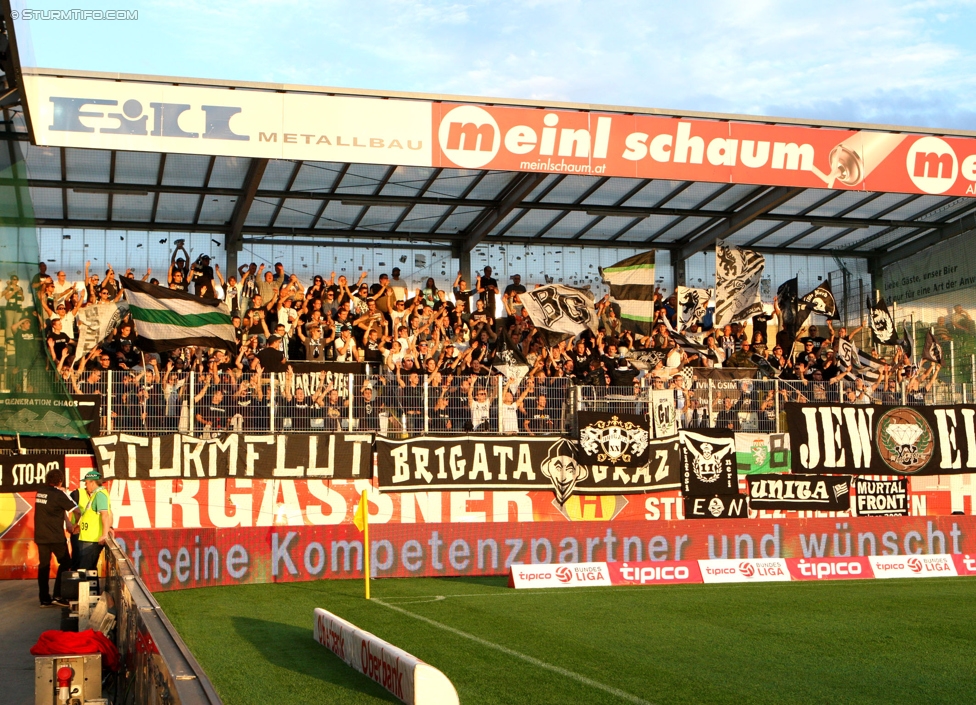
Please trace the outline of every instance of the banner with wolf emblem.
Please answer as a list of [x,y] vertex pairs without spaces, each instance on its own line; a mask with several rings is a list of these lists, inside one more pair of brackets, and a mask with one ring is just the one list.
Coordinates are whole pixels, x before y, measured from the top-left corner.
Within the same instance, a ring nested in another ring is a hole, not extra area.
[[717,495],[709,497],[684,496],[683,501],[685,519],[714,519],[737,518],[748,518],[748,509],[746,495]]
[[684,287],[679,285],[676,289],[678,312],[678,330],[684,330],[692,326],[700,324],[705,317],[708,309],[708,304],[712,293],[710,289]]
[[708,497],[715,495],[734,495],[739,493],[738,478],[736,469],[734,433],[721,431],[695,432],[682,430],[679,435],[681,449],[680,472],[682,492],[685,496]]
[[756,510],[762,509],[840,511],[849,511],[851,504],[851,476],[817,475],[796,475],[770,474],[748,478],[750,508]]
[[575,337],[586,330],[597,332],[598,322],[592,294],[588,291],[561,285],[548,285],[533,289],[520,297],[525,311],[536,327],[559,335]]
[[609,464],[636,467],[646,465],[648,461],[648,452],[651,435],[647,418],[643,415],[633,414],[613,414],[594,412],[578,412],[580,443],[579,461],[584,464]]
[[719,240],[716,244],[716,305],[714,317],[714,327],[718,328],[731,323],[746,320],[763,312],[760,289],[765,260],[763,256],[757,252],[725,244],[725,241]]
[[893,318],[883,297],[879,298],[876,302],[872,302],[870,295],[867,300],[867,305],[869,312],[869,324],[875,344],[894,345],[899,341]]
[[737,468],[739,475],[760,474],[775,472],[789,472],[791,467],[790,439],[789,434],[777,434],[743,433],[739,432],[735,434]]
[[508,438],[495,436],[459,436],[445,437],[428,436],[402,440],[376,439],[378,486],[385,491],[520,490],[550,489],[561,506],[575,493],[586,494],[639,493],[677,488],[679,483],[679,438],[647,442],[647,463],[637,468],[611,462],[584,464],[577,442],[561,437]]
[[667,438],[677,434],[675,397],[672,390],[651,390],[651,408],[655,438]]
[[788,403],[786,411],[792,446],[791,461],[793,473],[839,473],[861,475],[929,475],[974,473],[976,467],[976,405],[921,406],[917,407],[833,404],[801,404]]

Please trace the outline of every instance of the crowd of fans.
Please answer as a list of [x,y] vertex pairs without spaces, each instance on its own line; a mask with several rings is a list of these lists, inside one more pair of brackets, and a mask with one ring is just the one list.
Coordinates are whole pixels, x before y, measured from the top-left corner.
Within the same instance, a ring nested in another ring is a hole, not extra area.
[[[124,313],[105,339],[87,351],[77,344],[86,332],[85,308],[124,301],[118,274],[109,265],[103,277],[86,266],[84,281],[70,282],[62,270],[51,276],[42,262],[27,291],[14,275],[2,293],[7,339],[14,338],[14,371],[37,367],[37,338],[44,339],[52,363],[75,392],[104,394],[103,410],[115,428],[136,431],[191,429],[206,432],[267,429],[320,430],[352,429],[410,433],[480,431],[539,434],[564,432],[571,421],[566,411],[572,388],[581,389],[579,399],[615,399],[640,412],[640,389],[673,389],[681,425],[739,427],[742,412],[753,414],[761,430],[771,429],[781,402],[831,400],[855,403],[925,403],[939,372],[937,363],[914,365],[907,352],[895,346],[872,375],[840,364],[837,345],[862,331],[814,323],[790,341],[777,304],[748,322],[711,330],[711,315],[683,331],[698,347],[677,344],[673,335],[677,314],[675,297],[658,290],[653,303],[655,321],[647,336],[624,329],[616,306],[606,296],[595,304],[599,330],[555,343],[527,317],[521,298],[527,291],[517,274],[503,287],[488,266],[470,283],[460,272],[447,287],[430,276],[421,282],[406,282],[397,267],[373,278],[364,270],[354,280],[334,272],[304,282],[281,265],[245,264],[227,277],[205,254],[192,261],[179,240],[163,282],[146,272],[142,280],[209,299],[223,299],[231,313],[237,343],[234,351],[188,347],[157,355],[139,350],[132,320]],[[756,381],[745,381],[735,391],[704,394],[693,373],[704,366],[754,370]],[[496,367],[503,346],[520,350],[529,370],[517,379],[501,378]],[[959,307],[954,315],[940,320],[937,336],[976,331],[971,318]],[[337,367],[299,363],[361,363],[354,378],[336,373]]]

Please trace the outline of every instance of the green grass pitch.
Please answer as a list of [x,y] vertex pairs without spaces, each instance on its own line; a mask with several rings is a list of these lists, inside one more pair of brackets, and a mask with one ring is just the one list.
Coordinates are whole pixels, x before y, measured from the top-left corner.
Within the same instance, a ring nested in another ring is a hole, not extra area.
[[504,578],[390,579],[373,582],[373,602],[363,600],[361,581],[327,581],[196,589],[155,595],[211,679],[226,705],[397,702],[387,691],[351,669],[312,639],[312,608],[323,607],[434,665],[453,681],[463,704],[576,703],[976,703],[976,579],[946,579],[563,589],[516,591],[506,587]]

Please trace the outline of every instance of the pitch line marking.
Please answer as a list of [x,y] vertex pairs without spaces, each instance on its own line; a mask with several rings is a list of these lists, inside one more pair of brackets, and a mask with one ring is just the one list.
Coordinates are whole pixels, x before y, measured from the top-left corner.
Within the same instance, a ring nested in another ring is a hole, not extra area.
[[387,608],[474,642],[480,645],[519,659],[540,668],[548,670],[560,675],[577,681],[583,684],[603,691],[621,699],[639,705],[652,705],[651,703],[620,689],[607,685],[577,673],[549,663],[479,637],[426,617],[374,598],[371,602],[379,604]]

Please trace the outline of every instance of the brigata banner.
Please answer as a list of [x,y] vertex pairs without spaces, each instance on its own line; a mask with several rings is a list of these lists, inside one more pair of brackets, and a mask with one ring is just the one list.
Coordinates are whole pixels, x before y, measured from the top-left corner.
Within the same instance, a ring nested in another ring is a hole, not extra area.
[[757,510],[762,509],[843,511],[849,511],[851,495],[850,491],[852,478],[847,476],[799,475],[766,475],[748,477],[749,499],[750,508]]
[[123,434],[114,434],[92,439],[98,468],[105,479],[231,478],[256,478],[369,479],[372,474],[372,436],[368,434],[241,434],[229,433],[210,439],[177,434],[148,437]]
[[367,97],[335,95],[335,89],[282,91],[281,85],[247,83],[245,90],[160,80],[60,76],[42,69],[25,70],[22,80],[37,145],[249,157],[608,176],[964,196],[976,194],[976,139],[772,124],[716,119],[692,119],[619,111],[448,102],[396,95]]
[[908,486],[908,478],[902,477],[897,477],[892,479],[882,480],[872,480],[856,478],[854,482],[855,494],[855,508],[857,516],[888,516],[897,515],[908,516],[910,508]]
[[638,467],[615,463],[608,457],[605,463],[587,465],[580,461],[581,453],[575,441],[559,437],[536,437],[524,438],[469,436],[438,437],[430,436],[398,441],[377,437],[376,445],[379,486],[385,491],[552,489],[559,503],[564,504],[574,494],[636,493],[678,487],[678,438],[648,441],[648,464]]
[[969,473],[976,472],[976,405],[918,406],[920,407],[788,403],[786,410],[792,445],[792,469],[794,473],[830,473],[888,475],[928,475]]
[[29,454],[0,455],[0,493],[27,492],[35,491],[46,483],[47,473],[54,469],[65,471],[65,454],[45,453]]

